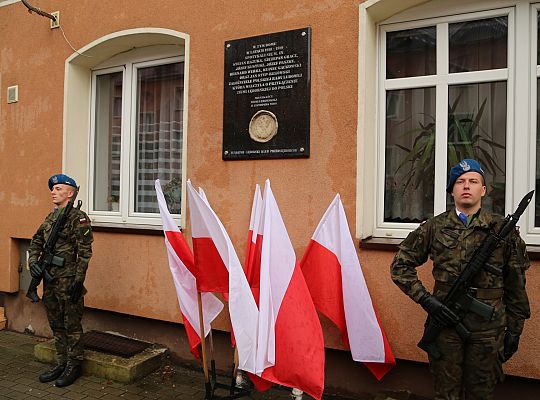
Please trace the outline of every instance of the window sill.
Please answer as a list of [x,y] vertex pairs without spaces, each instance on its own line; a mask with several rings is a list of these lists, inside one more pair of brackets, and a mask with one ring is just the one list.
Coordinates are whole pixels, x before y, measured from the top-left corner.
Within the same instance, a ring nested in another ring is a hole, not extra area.
[[528,245],[526,246],[528,255],[530,260],[540,260],[540,246],[538,245]]
[[[397,252],[399,246],[404,239],[371,237],[369,237],[359,241],[359,249],[375,250],[392,251]],[[527,252],[530,260],[540,260],[540,245],[527,245]]]
[[122,223],[100,222],[91,222],[93,232],[96,232],[123,233],[153,235],[164,236],[163,227],[159,225],[152,225],[136,224]]
[[359,245],[360,249],[394,251],[397,251],[399,244],[405,239],[397,238],[385,238],[373,237],[369,237],[364,239],[360,240]]

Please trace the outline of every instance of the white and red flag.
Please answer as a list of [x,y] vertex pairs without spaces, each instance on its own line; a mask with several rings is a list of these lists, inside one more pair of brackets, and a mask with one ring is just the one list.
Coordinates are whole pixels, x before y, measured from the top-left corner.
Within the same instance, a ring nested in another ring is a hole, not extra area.
[[263,205],[260,187],[257,183],[254,195],[252,206],[248,235],[246,249],[246,254],[244,266],[244,270],[249,284],[256,302],[258,304],[259,300],[260,280],[260,264],[262,241],[262,236],[260,230],[260,222],[262,214],[262,207]]
[[[194,269],[194,257],[183,235],[170,214],[158,179],[154,182],[162,221],[170,270],[172,275],[182,316],[189,342],[191,352],[196,358],[201,359],[198,347],[201,341],[200,334],[194,327],[200,327],[198,307],[196,279],[193,273]],[[223,304],[212,293],[203,293],[202,297],[204,328],[205,337],[209,333],[211,328],[210,324],[219,314],[223,308]]]
[[260,266],[260,292],[256,374],[266,380],[278,384],[300,389],[317,399],[321,399],[324,387],[324,340],[321,326],[307,286],[296,258],[294,251],[268,180],[266,180],[259,232],[262,236],[262,244]]
[[395,366],[396,362],[382,327],[374,309],[350,232],[342,203],[338,193],[322,218],[301,261],[301,267],[316,308],[333,322],[341,332],[343,345],[351,350],[352,358],[356,361],[363,362],[379,381],[391,369]]
[[[254,372],[255,368],[258,310],[240,262],[230,239],[224,227],[216,214],[211,207],[202,189],[198,193],[193,187],[189,180],[187,184],[192,234],[195,252],[195,263],[198,274],[197,278],[206,281],[208,285],[198,285],[200,290],[203,291],[203,287],[209,290],[229,293],[228,297],[230,318],[236,341],[239,359],[239,368],[249,372]],[[213,280],[216,274],[220,279]]]

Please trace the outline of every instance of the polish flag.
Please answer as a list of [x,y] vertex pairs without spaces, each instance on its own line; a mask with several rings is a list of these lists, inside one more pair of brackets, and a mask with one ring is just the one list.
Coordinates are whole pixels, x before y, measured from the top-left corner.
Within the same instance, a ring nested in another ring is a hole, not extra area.
[[229,292],[229,313],[238,351],[239,361],[238,368],[250,372],[255,372],[256,341],[257,337],[257,323],[259,313],[240,262],[230,239],[223,225],[211,207],[202,188],[198,193],[193,187],[189,180],[187,184],[192,234],[195,252],[195,266],[200,276],[210,275],[206,282],[211,282],[213,274],[220,274],[220,279],[214,287],[214,291]]
[[[196,358],[201,359],[198,347],[201,342],[199,330],[200,323],[198,309],[196,279],[193,274],[194,268],[194,257],[183,235],[174,221],[168,210],[159,179],[154,182],[162,220],[169,265],[175,287],[180,308],[190,347],[191,352]],[[224,305],[212,293],[203,293],[202,297],[204,328],[205,337],[210,331],[212,322],[220,313]]]
[[260,283],[260,263],[262,239],[261,231],[259,231],[262,212],[262,199],[260,187],[257,183],[253,199],[247,243],[244,269],[246,276],[256,302],[258,305],[259,299]]
[[394,367],[396,362],[382,327],[374,309],[349,229],[344,209],[338,193],[322,218],[301,261],[301,267],[316,308],[333,322],[341,332],[343,345],[351,351],[353,360],[363,362],[378,380]]
[[[222,259],[217,247],[220,247],[226,254],[227,248],[227,242],[221,237],[219,243],[214,243],[211,234],[208,230],[207,224],[207,220],[213,221],[212,213],[204,213],[210,208],[204,192],[202,195],[194,189],[189,179],[187,183],[188,191],[188,200],[192,232],[192,239],[194,252],[197,281],[197,287],[200,292],[218,292],[225,293],[229,291],[229,275],[227,266]],[[215,230],[220,230],[219,225]]]
[[261,220],[262,244],[260,270],[260,284],[259,319],[256,367],[256,374],[266,380],[278,384],[302,390],[316,399],[321,399],[324,387],[324,342],[321,325],[304,279],[275,199],[271,190],[269,179],[265,185],[262,216]]

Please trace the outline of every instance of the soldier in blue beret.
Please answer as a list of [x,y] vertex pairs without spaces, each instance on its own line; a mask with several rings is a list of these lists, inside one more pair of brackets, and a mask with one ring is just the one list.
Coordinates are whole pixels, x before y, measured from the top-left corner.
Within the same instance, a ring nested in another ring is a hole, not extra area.
[[59,184],[63,184],[71,186],[75,188],[79,188],[78,187],[74,179],[64,174],[55,174],[49,178],[48,183],[49,190],[53,190],[54,185]]
[[[55,340],[57,365],[39,376],[39,381],[43,383],[55,381],[57,387],[70,386],[81,374],[81,366],[83,359],[83,347],[81,339],[83,331],[81,322],[84,308],[84,295],[86,291],[83,285],[92,251],[93,236],[89,216],[77,207],[73,207],[66,217],[54,249],[54,259],[48,271],[53,280],[44,284],[43,299],[49,324]],[[74,202],[78,189],[76,182],[73,178],[63,174],[55,174],[49,178],[48,185],[55,208],[46,218],[33,236],[29,249],[29,259],[30,273],[34,279],[40,280],[44,271],[38,261],[49,236],[59,216],[63,214],[69,202]]]
[[466,173],[473,172],[480,174],[482,178],[482,183],[485,187],[485,174],[477,160],[471,159],[464,159],[459,163],[451,169],[449,176],[449,180],[446,191],[451,195],[455,183],[458,178],[462,175]]
[[[502,216],[495,215],[481,207],[482,198],[486,195],[485,174],[478,161],[465,158],[451,169],[446,190],[453,198],[455,207],[424,222],[402,242],[391,266],[391,276],[395,284],[412,299],[427,311],[428,317],[443,327],[435,342],[440,352],[440,359],[429,354],[430,369],[435,381],[435,400],[458,400],[462,398],[484,400],[493,399],[494,386],[502,373],[501,363],[507,361],[517,350],[525,319],[530,317],[529,302],[525,287],[525,272],[530,265],[525,244],[516,231],[507,236],[490,256],[489,264],[497,268],[491,271],[482,269],[474,278],[474,287],[470,287],[471,296],[494,308],[492,319],[484,318],[470,311],[466,313],[461,322],[471,334],[467,340],[463,339],[456,330],[458,316],[442,302],[473,255],[490,231],[498,232],[505,221]],[[432,274],[435,281],[433,292],[429,292],[418,277],[416,269],[431,258],[433,262]]]

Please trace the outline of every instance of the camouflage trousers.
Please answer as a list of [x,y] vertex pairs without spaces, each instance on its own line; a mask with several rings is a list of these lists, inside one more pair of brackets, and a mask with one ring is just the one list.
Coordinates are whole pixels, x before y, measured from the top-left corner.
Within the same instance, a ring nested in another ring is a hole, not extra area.
[[69,286],[75,277],[65,277],[63,278],[58,278],[44,287],[43,302],[46,309],[48,321],[54,337],[57,362],[61,364],[68,362],[75,365],[82,363],[84,350],[82,345],[81,338],[83,331],[81,323],[84,306],[83,295],[76,304],[70,301]]
[[504,330],[501,328],[477,332],[472,332],[471,336],[465,343],[454,329],[443,329],[437,340],[437,344],[441,352],[442,356],[439,360],[435,360],[430,357],[430,370],[434,378],[436,395],[434,400],[457,400],[461,399],[474,400],[489,400],[493,399],[494,388],[499,379],[501,368],[499,358],[499,354],[504,338]]

